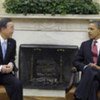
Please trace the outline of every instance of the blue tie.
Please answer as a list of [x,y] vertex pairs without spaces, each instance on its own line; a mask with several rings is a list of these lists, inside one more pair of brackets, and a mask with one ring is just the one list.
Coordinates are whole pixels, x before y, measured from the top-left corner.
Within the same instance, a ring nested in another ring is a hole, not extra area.
[[6,41],[2,42],[2,45],[1,43],[2,47],[3,58],[4,60],[6,52],[7,46],[7,44]]

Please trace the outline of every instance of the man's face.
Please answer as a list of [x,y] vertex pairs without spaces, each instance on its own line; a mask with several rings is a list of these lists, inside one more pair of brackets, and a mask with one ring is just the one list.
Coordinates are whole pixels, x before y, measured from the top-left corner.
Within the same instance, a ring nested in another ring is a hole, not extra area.
[[98,29],[96,25],[94,23],[90,23],[88,29],[88,34],[90,39],[96,39],[100,38],[100,29]]
[[1,33],[5,39],[12,37],[13,32],[14,30],[14,26],[13,22],[8,22],[6,26],[6,27],[1,29]]

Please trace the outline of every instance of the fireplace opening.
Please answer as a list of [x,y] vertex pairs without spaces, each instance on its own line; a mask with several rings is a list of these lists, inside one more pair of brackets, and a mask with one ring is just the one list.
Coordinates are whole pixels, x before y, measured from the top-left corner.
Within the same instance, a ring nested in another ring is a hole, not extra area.
[[72,61],[74,56],[78,49],[78,46],[72,45],[54,45],[36,44],[21,44],[19,50],[19,77],[22,81],[24,86],[24,88],[44,89],[65,89],[67,85],[69,82],[71,74],[70,71],[73,66],[72,65]]

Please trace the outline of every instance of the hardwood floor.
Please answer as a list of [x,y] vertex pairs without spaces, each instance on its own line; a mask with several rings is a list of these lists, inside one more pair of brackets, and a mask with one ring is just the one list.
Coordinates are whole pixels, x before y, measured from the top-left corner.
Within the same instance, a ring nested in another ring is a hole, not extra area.
[[[24,96],[24,100],[65,100],[65,98],[61,97],[44,97],[40,96],[42,97],[36,96]],[[2,94],[0,94],[0,100],[9,100],[7,96],[8,95]]]
[[[63,97],[56,97],[42,96],[24,96],[24,100],[65,100],[65,98]],[[6,92],[5,88],[2,86],[0,86],[0,100],[9,100],[9,99]]]
[[42,97],[36,96],[32,97],[26,96],[25,95],[24,100],[65,100],[65,98],[61,97]]

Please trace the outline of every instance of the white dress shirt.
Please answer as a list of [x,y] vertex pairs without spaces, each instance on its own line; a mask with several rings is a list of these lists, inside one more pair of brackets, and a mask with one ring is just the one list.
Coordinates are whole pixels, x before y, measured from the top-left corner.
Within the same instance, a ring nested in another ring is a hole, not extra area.
[[100,50],[100,39],[98,39],[96,44],[97,46],[98,54],[99,56]]

